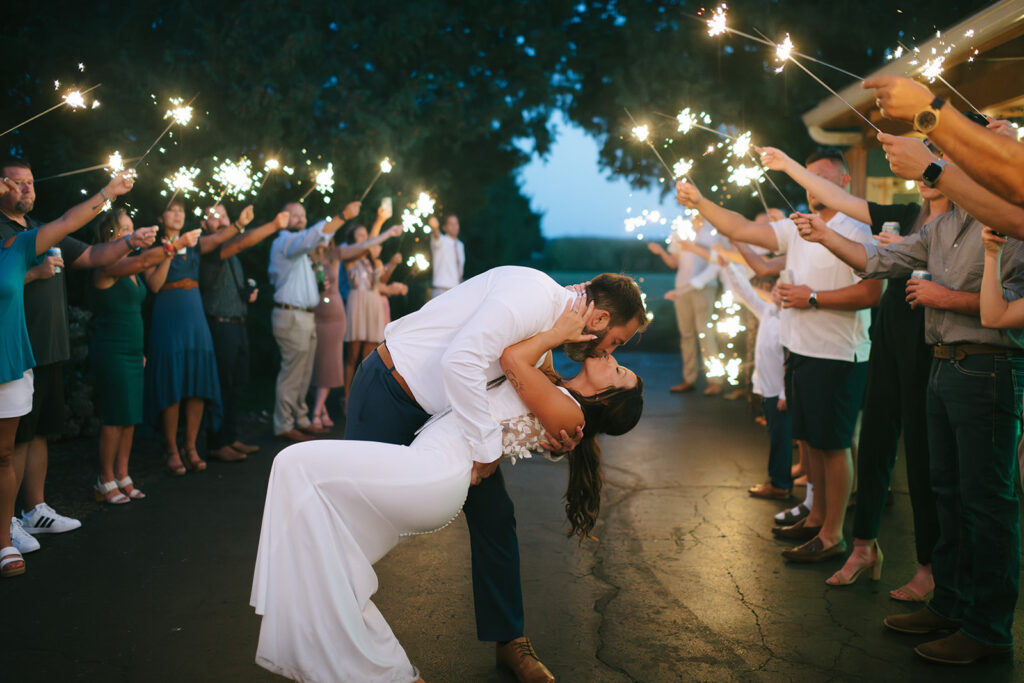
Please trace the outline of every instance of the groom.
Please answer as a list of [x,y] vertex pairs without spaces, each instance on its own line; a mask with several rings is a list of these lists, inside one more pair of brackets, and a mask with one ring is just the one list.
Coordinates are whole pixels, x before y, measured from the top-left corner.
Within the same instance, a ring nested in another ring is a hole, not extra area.
[[[524,620],[514,508],[498,468],[502,439],[500,426],[490,415],[486,393],[487,382],[502,375],[498,360],[506,347],[551,327],[569,299],[575,295],[538,270],[507,265],[484,272],[428,302],[423,308],[389,324],[385,331],[386,341],[362,362],[350,388],[345,438],[409,445],[428,417],[451,407],[463,435],[476,454],[468,496],[463,508],[470,531],[474,596],[478,639],[496,642],[497,660],[512,669],[519,681],[555,681],[553,676],[537,657],[528,638],[523,637]],[[606,355],[629,340],[647,321],[639,286],[628,276],[604,273],[585,285],[587,300],[596,306],[586,331],[597,338],[566,349],[573,360]],[[568,452],[578,443],[582,433],[570,437],[563,432],[559,440],[549,435],[548,442],[558,444],[557,452]]]

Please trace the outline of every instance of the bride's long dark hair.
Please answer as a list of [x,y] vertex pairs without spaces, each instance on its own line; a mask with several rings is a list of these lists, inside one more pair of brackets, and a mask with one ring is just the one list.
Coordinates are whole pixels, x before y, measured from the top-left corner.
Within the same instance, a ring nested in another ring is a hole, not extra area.
[[643,407],[643,382],[637,375],[637,384],[630,389],[613,388],[588,397],[571,390],[569,391],[581,406],[585,421],[583,438],[577,447],[568,454],[569,466],[569,478],[565,496],[565,511],[571,527],[566,536],[578,536],[581,541],[588,537],[596,523],[600,505],[600,499],[603,482],[600,465],[601,450],[596,438],[598,434],[621,435],[632,429],[640,419]]

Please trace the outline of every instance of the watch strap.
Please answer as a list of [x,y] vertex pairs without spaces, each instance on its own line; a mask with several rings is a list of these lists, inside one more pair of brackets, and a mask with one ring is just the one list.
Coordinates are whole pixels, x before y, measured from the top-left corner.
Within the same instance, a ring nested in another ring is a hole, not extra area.
[[932,109],[937,111],[941,109],[941,107],[945,105],[945,100],[938,96],[935,96],[929,106]]

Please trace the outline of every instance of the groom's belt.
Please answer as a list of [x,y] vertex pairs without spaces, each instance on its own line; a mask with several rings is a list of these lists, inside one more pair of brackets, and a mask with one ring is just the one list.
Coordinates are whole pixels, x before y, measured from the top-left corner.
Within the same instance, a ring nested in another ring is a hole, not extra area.
[[396,369],[391,355],[386,346],[386,342],[381,342],[375,350],[384,364],[386,370],[396,381],[415,406],[422,410],[406,381]]

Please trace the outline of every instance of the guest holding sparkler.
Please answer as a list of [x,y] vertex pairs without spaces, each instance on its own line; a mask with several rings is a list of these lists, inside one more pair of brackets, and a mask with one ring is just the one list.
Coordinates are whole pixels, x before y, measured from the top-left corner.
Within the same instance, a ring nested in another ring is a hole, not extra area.
[[[237,431],[237,401],[249,378],[249,343],[246,325],[247,307],[256,300],[259,291],[246,278],[237,254],[286,228],[290,215],[282,211],[271,221],[255,229],[245,230],[254,218],[251,204],[242,210],[236,222],[242,232],[218,247],[203,255],[200,262],[200,292],[215,351],[224,416],[218,429],[208,420],[207,443],[210,457],[227,462],[241,461],[260,447],[240,442]],[[225,208],[221,203],[207,208],[202,223],[204,234],[211,235],[232,225]]]
[[[90,359],[94,373],[96,390],[101,404],[102,425],[99,437],[99,473],[94,489],[98,500],[113,504],[123,504],[146,496],[136,487],[128,472],[135,426],[142,422],[144,366],[144,339],[142,307],[146,294],[146,285],[137,279],[136,275],[169,258],[175,253],[158,246],[137,255],[124,258],[109,266],[93,272],[92,306],[94,313],[94,333],[90,341]],[[120,207],[106,213],[97,225],[100,243],[108,243],[126,238],[134,232],[133,222],[125,209]],[[188,233],[178,239],[177,247],[195,246],[197,234]]]
[[[44,493],[48,461],[47,435],[59,435],[64,425],[64,386],[62,364],[71,357],[64,268],[99,268],[109,265],[127,254],[133,248],[150,246],[155,238],[156,230],[143,228],[124,239],[109,243],[89,245],[65,234],[56,246],[61,254],[51,254],[27,271],[24,289],[26,323],[35,359],[32,411],[18,423],[15,440],[14,469],[24,506],[21,519],[14,521],[16,544],[33,550],[39,547],[38,541],[27,534],[63,533],[79,528],[81,521],[58,513],[45,502]],[[0,174],[14,182],[17,190],[0,197],[0,240],[6,240],[25,231],[39,227],[40,223],[30,216],[36,198],[33,173],[30,164],[23,159],[9,158],[0,163]],[[79,227],[98,213],[105,202],[128,191],[122,184],[131,182],[119,174],[101,193],[103,198]]]
[[[211,420],[218,425],[221,419],[221,399],[216,359],[211,336],[205,317],[198,282],[201,256],[214,250],[241,231],[237,222],[214,233],[199,237],[196,246],[177,245],[185,225],[185,202],[179,197],[172,197],[159,220],[164,246],[171,258],[145,271],[144,278],[150,290],[156,294],[152,315],[149,352],[145,369],[144,414],[147,424],[161,427],[164,436],[167,469],[174,475],[185,475],[186,469],[196,472],[206,470],[206,462],[199,457],[196,443],[206,401],[211,409]],[[185,415],[184,460],[179,451],[177,441],[180,405],[183,401]]]
[[[385,268],[377,258],[379,254],[378,243],[365,248],[361,255],[344,261],[350,288],[348,303],[348,324],[345,336],[348,347],[346,352],[345,375],[346,396],[358,363],[370,354],[384,338],[385,315],[381,295],[403,294],[408,291],[404,284],[380,282]],[[384,220],[380,214],[370,232],[363,225],[355,224],[348,229],[348,243],[353,246],[364,245],[379,232]],[[393,226],[383,237],[400,234],[400,226]]]
[[[317,340],[312,383],[316,390],[312,422],[314,429],[331,428],[334,424],[330,417],[326,404],[330,389],[346,386],[346,376],[343,344],[345,340],[347,325],[346,309],[339,290],[340,271],[339,267],[343,262],[361,257],[371,250],[381,248],[377,246],[327,244],[319,247],[310,254],[318,282],[321,287],[321,301],[314,310]],[[391,216],[391,209],[383,205],[378,211],[378,220],[381,225]],[[383,240],[401,234],[402,226],[394,226],[384,233]]]
[[[851,443],[857,417],[862,404],[869,346],[867,308],[876,305],[881,293],[881,283],[860,279],[848,265],[800,239],[793,220],[775,221],[764,227],[704,198],[692,183],[677,183],[677,200],[691,208],[695,208],[723,234],[735,240],[753,243],[775,252],[787,253],[787,268],[793,271],[794,283],[778,285],[784,311],[780,314],[781,339],[789,354],[786,371],[786,394],[794,438],[807,441],[809,476],[815,492],[809,516],[791,526],[773,528],[773,533],[781,538],[807,541],[802,546],[782,552],[786,559],[796,562],[816,562],[844,555],[847,547],[842,531],[852,479]],[[808,192],[808,203],[839,233],[856,242],[870,242],[871,236],[868,226],[825,206],[818,198]],[[842,155],[835,150],[820,150],[807,159],[808,170],[842,187],[850,182]]]
[[[29,271],[47,251],[96,216],[106,202],[129,191],[134,183],[134,176],[118,175],[99,193],[66,212],[61,218],[41,226],[24,215],[31,209],[34,194],[31,170],[23,161],[4,161],[0,183],[0,203],[5,219],[21,227],[0,238],[0,315],[5,333],[0,336],[0,578],[25,573],[25,563],[21,553],[38,549],[39,545],[14,519],[14,506],[18,485],[12,461],[15,453],[16,436],[21,418],[32,412],[34,399],[34,367],[37,363],[26,318],[25,283]],[[101,247],[88,256],[83,255],[93,247],[84,248],[79,257],[89,262],[94,258],[125,253],[128,240],[122,240],[119,248]],[[33,509],[33,516],[52,511],[44,502]],[[146,239],[152,241],[152,231]]]
[[[680,338],[680,349],[682,360],[683,383],[669,387],[672,393],[690,392],[695,388],[701,357],[716,357],[718,353],[717,341],[714,335],[705,333],[715,298],[718,284],[718,265],[703,259],[696,253],[686,248],[688,240],[684,240],[677,232],[673,232],[670,247],[667,251],[659,243],[649,243],[649,249],[661,258],[665,265],[676,270],[675,288],[665,296],[673,301]],[[698,215],[692,222],[695,235],[692,243],[708,250],[716,241],[714,228]],[[716,395],[722,392],[722,378],[709,378],[704,395]]]
[[952,635],[919,645],[914,650],[924,658],[944,664],[967,664],[1011,649],[1014,607],[1019,590],[1020,566],[1019,508],[1014,486],[1014,456],[1020,433],[1021,393],[1024,383],[1024,347],[1018,331],[986,328],[1013,327],[1013,321],[982,305],[980,291],[1007,290],[985,300],[1018,299],[1024,292],[1024,252],[1019,241],[1011,240],[1000,250],[992,239],[982,244],[983,226],[956,204],[953,209],[898,242],[885,247],[854,243],[830,230],[816,217],[797,214],[794,219],[803,238],[823,245],[867,278],[886,278],[926,268],[929,278],[912,278],[909,302],[925,307],[925,341],[933,346],[926,405],[930,453],[930,478],[939,522],[939,537],[931,557],[935,589],[928,606],[909,614],[892,615],[883,620],[887,627],[898,632],[922,634],[957,631]]
[[465,250],[464,243],[458,239],[460,228],[458,217],[452,213],[444,218],[443,228],[436,216],[429,216],[428,223],[431,228],[431,258],[433,273],[430,299],[435,298],[459,284],[463,280],[465,264]]
[[[912,580],[889,593],[896,600],[921,603],[934,587],[931,569],[932,553],[939,534],[935,502],[930,483],[925,401],[932,352],[925,339],[924,306],[911,306],[908,301],[925,283],[899,276],[890,280],[880,305],[874,329],[857,463],[858,496],[854,526],[854,549],[843,568],[826,581],[831,585],[846,585],[855,581],[865,569],[871,569],[873,578],[881,575],[882,557],[877,539],[902,429],[915,534],[916,555],[919,568]],[[881,205],[855,197],[837,186],[812,173],[775,148],[761,148],[761,158],[767,168],[784,171],[827,206],[870,224],[880,246],[897,243],[952,210],[952,203],[936,189],[918,181],[924,204]]]

